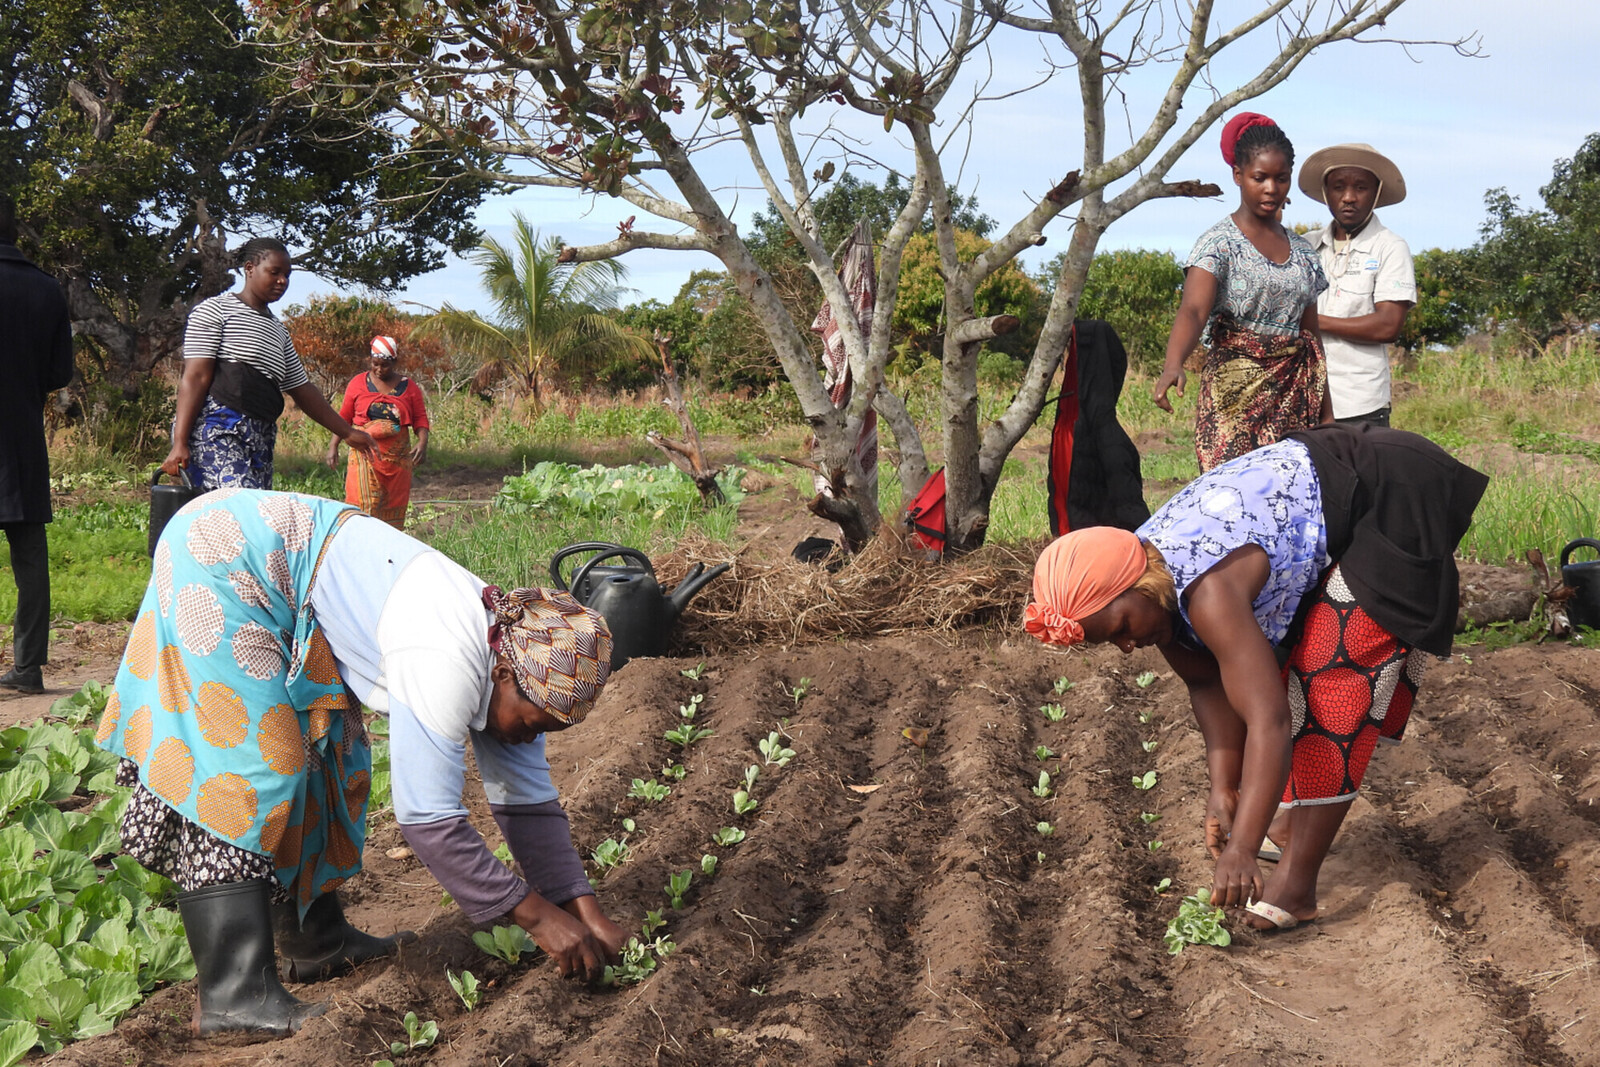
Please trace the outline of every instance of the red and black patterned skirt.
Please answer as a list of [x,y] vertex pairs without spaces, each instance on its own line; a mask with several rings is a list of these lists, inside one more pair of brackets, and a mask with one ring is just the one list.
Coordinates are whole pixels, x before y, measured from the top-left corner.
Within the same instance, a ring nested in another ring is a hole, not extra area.
[[1313,598],[1284,674],[1293,721],[1293,767],[1282,799],[1285,805],[1330,804],[1351,800],[1360,787],[1377,742],[1398,743],[1403,736],[1427,659],[1426,654],[1403,643],[1375,622],[1358,604],[1336,565],[1328,571]]

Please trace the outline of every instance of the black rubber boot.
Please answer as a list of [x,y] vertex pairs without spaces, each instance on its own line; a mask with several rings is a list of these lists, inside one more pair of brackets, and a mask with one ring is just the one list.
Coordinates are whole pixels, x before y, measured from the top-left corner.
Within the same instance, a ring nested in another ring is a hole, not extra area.
[[324,1012],[328,1005],[303,1003],[285,989],[277,976],[269,902],[271,884],[262,878],[215,886],[180,894],[178,905],[196,965],[198,992],[195,1029],[200,1034],[239,1030],[287,1036],[300,1029],[305,1021]]
[[290,981],[309,982],[340,975],[366,961],[394,954],[400,945],[415,940],[417,936],[408,930],[380,939],[348,924],[336,892],[328,892],[318,897],[311,905],[302,920],[297,920],[298,908],[293,902],[273,905],[272,914],[278,949],[283,959],[283,973]]

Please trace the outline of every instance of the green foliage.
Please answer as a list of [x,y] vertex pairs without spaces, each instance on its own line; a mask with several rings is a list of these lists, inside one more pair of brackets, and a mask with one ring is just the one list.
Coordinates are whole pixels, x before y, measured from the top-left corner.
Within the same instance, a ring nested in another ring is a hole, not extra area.
[[653,778],[648,781],[640,778],[634,778],[627,794],[628,797],[654,802],[664,799],[671,793],[671,788],[665,784],[659,783]]
[[1061,704],[1052,702],[1044,704],[1039,709],[1048,721],[1055,722],[1059,722],[1063,720],[1066,714],[1066,708]]
[[1038,760],[1043,761],[1051,758],[1055,756],[1055,752],[1047,746],[1043,744],[1038,744],[1034,750],[1034,754]]
[[1154,671],[1143,671],[1135,679],[1136,685],[1140,688],[1147,688],[1154,683],[1157,677]]
[[494,320],[445,304],[416,328],[418,338],[441,337],[464,354],[478,358],[480,366],[473,385],[482,391],[508,375],[539,404],[543,386],[554,375],[570,376],[590,371],[603,360],[627,353],[645,361],[654,351],[649,339],[603,314],[617,306],[626,269],[614,260],[575,264],[560,260],[561,238],[542,239],[521,213],[514,214],[513,248],[486,237],[473,255],[496,311]]
[[1042,798],[1046,798],[1050,796],[1052,792],[1051,778],[1048,772],[1041,770],[1036,784],[1031,787],[1031,792],[1037,797]]
[[775,731],[769,733],[768,737],[758,741],[758,749],[767,765],[775,765],[781,768],[786,766],[796,755],[795,750],[784,746],[780,734]]
[[92,679],[83,684],[77,692],[57,700],[51,705],[50,714],[63,720],[69,726],[77,728],[96,724],[108,701],[111,689]]
[[631,938],[623,950],[621,964],[614,966],[607,966],[603,973],[602,984],[608,986],[620,986],[634,984],[642,981],[655,971],[659,960],[664,959],[677,948],[673,942],[665,936],[651,938],[655,931],[665,924],[658,911],[648,911],[642,927],[644,936]]
[[439,1030],[437,1023],[433,1021],[421,1022],[414,1011],[408,1011],[402,1020],[406,1033],[406,1040],[391,1043],[390,1050],[392,1055],[402,1055],[415,1050],[429,1048],[435,1043]]
[[625,837],[621,840],[609,838],[603,840],[592,850],[591,855],[602,875],[625,862],[629,858],[630,852]]
[[[14,192],[31,252],[95,306],[78,324],[93,377],[135,396],[154,363],[177,351],[187,308],[229,285],[226,233],[273,235],[305,253],[298,264],[330,280],[387,289],[442,264],[445,249],[460,251],[477,238],[469,217],[487,185],[438,155],[417,157],[408,167],[372,166],[400,143],[390,134],[357,126],[327,111],[314,115],[281,105],[286,87],[266,49],[255,48],[244,5],[227,0],[96,0],[69,4],[43,0],[15,0],[0,20],[0,186]],[[427,189],[427,202],[398,207],[395,200]]]
[[[148,509],[138,504],[93,503],[59,510],[48,530],[48,553],[52,582],[52,613],[76,620],[111,621],[133,618],[151,572],[147,549]],[[10,567],[10,547],[0,542],[0,617],[9,619],[15,613],[16,591]]]
[[708,878],[713,877],[719,861],[718,857],[712,854],[707,853],[702,855],[700,865],[703,875]]
[[[68,1042],[102,1034],[158,984],[190,979],[195,973],[179,918],[164,905],[175,891],[171,883],[122,855],[118,826],[127,791],[112,785],[117,757],[95,746],[91,730],[44,722],[0,730],[0,949],[4,949],[0,1013],[0,1065],[15,1063],[34,1046],[52,1053]],[[73,698],[59,702],[81,710],[74,720],[83,721],[105,700],[103,687],[88,685]],[[73,798],[72,810],[58,806]]]
[[694,744],[703,739],[714,736],[714,731],[708,728],[696,727],[686,719],[680,725],[665,732],[663,738],[686,750]]
[[663,889],[668,898],[670,906],[675,910],[682,910],[683,899],[689,888],[692,881],[693,874],[692,870],[686,869],[680,872],[669,875],[668,885]]
[[737,815],[744,815],[753,811],[759,806],[759,802],[752,798],[747,788],[734,791],[732,798],[732,805]]
[[747,832],[736,827],[727,826],[721,828],[712,835],[713,842],[719,846],[730,847],[744,841]]
[[1036,832],[1043,836],[1048,836],[1053,835],[1054,831],[1053,825],[1047,821],[1038,821],[1035,826]]
[[1157,782],[1157,772],[1152,770],[1140,775],[1136,775],[1132,776],[1132,783],[1134,788],[1141,791],[1147,791],[1153,788]]
[[467,1011],[474,1011],[481,998],[481,989],[478,981],[472,972],[464,970],[458,977],[447,968],[446,976],[449,983],[463,1003]]
[[[929,351],[933,338],[944,331],[944,284],[936,238],[931,232],[914,235],[907,243],[902,258],[899,293],[894,307],[893,322],[897,335],[908,338],[914,350]],[[973,297],[977,316],[1012,315],[1023,321],[1018,330],[988,343],[989,349],[1017,357],[1032,353],[1043,318],[1038,313],[1043,295],[1038,285],[1014,260],[1001,267],[979,285]],[[972,231],[956,230],[956,255],[963,264],[972,261],[992,244]]]
[[1418,295],[1416,303],[1408,312],[1397,344],[1409,353],[1423,350],[1435,345],[1456,345],[1481,319],[1480,298],[1472,272],[1474,268],[1472,252],[1432,249],[1418,252],[1413,259]]
[[[1172,253],[1146,250],[1116,250],[1098,253],[1091,262],[1077,310],[1077,318],[1108,320],[1124,344],[1131,365],[1152,373],[1159,370],[1164,360],[1166,344],[1179,304],[1185,274]],[[1037,277],[1046,295],[1053,293],[1066,253],[1062,252],[1049,261]]]
[[522,927],[517,925],[505,926],[496,925],[490,931],[477,931],[473,933],[473,942],[485,953],[508,963],[516,963],[524,953],[534,951],[536,947]]
[[368,805],[369,818],[376,818],[378,814],[392,807],[392,778],[388,720],[387,716],[369,715],[366,727],[370,744],[372,765]]
[[1223,924],[1225,916],[1222,908],[1211,906],[1209,889],[1201,888],[1194,894],[1183,898],[1176,916],[1169,922],[1164,938],[1170,955],[1179,955],[1187,945],[1209,945],[1225,947],[1231,944],[1231,936]]
[[[643,465],[609,468],[598,464],[585,468],[572,464],[541,462],[520,476],[507,477],[495,500],[495,507],[510,514],[544,513],[550,511],[564,511],[579,515],[601,515],[633,511],[651,512],[658,519],[672,509],[692,509],[700,507],[701,498],[691,479],[676,467]],[[735,506],[746,496],[739,484],[744,472],[732,467],[719,481],[730,506]]]

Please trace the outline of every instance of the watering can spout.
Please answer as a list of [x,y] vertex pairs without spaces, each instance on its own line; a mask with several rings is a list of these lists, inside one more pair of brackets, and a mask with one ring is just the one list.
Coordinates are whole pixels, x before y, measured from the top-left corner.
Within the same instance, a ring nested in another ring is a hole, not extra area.
[[730,564],[726,563],[720,564],[707,571],[702,563],[697,563],[692,566],[683,579],[668,597],[669,611],[674,619],[681,614],[693,597],[708,583],[730,569]]

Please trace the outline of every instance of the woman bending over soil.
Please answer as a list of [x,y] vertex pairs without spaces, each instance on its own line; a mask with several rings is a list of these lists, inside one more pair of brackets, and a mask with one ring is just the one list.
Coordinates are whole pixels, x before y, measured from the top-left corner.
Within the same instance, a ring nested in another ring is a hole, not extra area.
[[[1212,899],[1222,906],[1248,905],[1253,927],[1286,929],[1317,916],[1317,873],[1361,783],[1376,742],[1401,740],[1427,654],[1449,655],[1459,596],[1453,553],[1489,480],[1420,436],[1379,427],[1327,425],[1299,432],[1204,473],[1165,504],[1135,533],[1102,526],[1073,531],[1047,546],[1037,564],[1025,628],[1047,643],[1112,642],[1125,651],[1155,644],[1186,686],[1206,747],[1210,786],[1206,818],[1208,847],[1216,860]],[[1283,852],[1275,874],[1264,882],[1257,861],[1270,827]],[[1287,650],[1284,668],[1273,647]]]
[[[253,1030],[287,1035],[324,1009],[289,995],[277,978],[275,947],[291,980],[314,981],[395,951],[408,934],[376,938],[347,924],[336,890],[361,869],[371,763],[361,704],[389,717],[394,815],[415,854],[476,923],[509,913],[556,962],[561,974],[597,979],[627,939],[597,906],[549,775],[544,736],[582,721],[609,676],[611,638],[602,618],[562,592],[492,587],[426,545],[349,506],[311,496],[222,488],[182,508],[160,535],[147,588],[98,732],[99,745],[122,757],[117,780],[134,789],[121,826],[127,853],[180,885],[179,908],[197,967],[196,1031]],[[470,744],[494,818],[527,881],[496,860],[468,821],[462,798]]]

